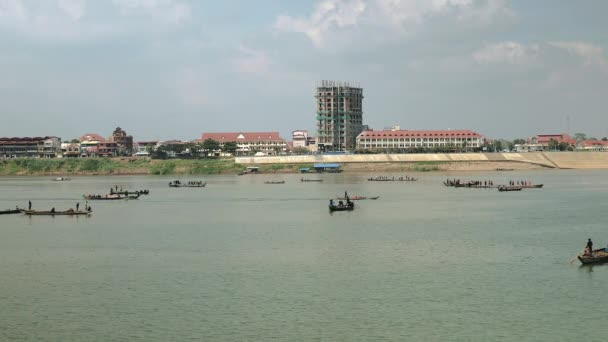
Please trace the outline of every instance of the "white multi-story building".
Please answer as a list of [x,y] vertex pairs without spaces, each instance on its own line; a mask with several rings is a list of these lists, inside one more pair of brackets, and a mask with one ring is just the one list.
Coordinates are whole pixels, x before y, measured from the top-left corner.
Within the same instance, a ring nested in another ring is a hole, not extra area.
[[203,142],[208,139],[211,139],[219,142],[221,148],[226,142],[236,142],[237,146],[237,154],[244,154],[259,153],[267,155],[275,155],[284,153],[287,149],[287,144],[285,140],[281,138],[278,132],[227,132],[223,133],[203,133],[200,141]]
[[357,137],[357,149],[403,149],[422,148],[453,147],[480,148],[484,143],[485,140],[483,136],[470,130],[411,130],[391,129],[393,130],[372,131],[363,131]]
[[292,134],[293,148],[302,147],[306,148],[308,145],[308,131],[306,130],[297,130],[292,132]]

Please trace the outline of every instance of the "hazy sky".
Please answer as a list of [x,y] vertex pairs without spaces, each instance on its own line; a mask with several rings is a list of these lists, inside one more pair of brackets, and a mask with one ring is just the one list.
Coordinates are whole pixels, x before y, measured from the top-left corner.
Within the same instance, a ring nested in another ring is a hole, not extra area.
[[608,134],[608,1],[602,0],[320,0],[193,1],[177,0],[0,0],[0,136],[27,136],[56,135],[68,140],[88,132],[107,136],[119,125],[137,139],[195,139],[203,132],[261,130],[279,130],[286,139],[294,129],[315,130],[314,86],[323,79],[357,82],[364,88],[364,122],[376,129],[396,125],[409,129],[472,129],[493,138],[513,138],[567,131],[569,118],[571,133],[582,131],[599,138]]

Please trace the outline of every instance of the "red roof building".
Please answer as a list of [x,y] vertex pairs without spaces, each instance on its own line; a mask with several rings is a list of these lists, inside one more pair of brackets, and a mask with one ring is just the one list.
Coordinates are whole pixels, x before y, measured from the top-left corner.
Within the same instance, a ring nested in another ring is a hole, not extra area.
[[480,148],[484,142],[484,137],[480,134],[470,130],[402,130],[365,131],[361,132],[357,137],[357,148],[362,149],[404,148],[402,149],[415,148],[429,148],[438,147],[461,146],[466,143],[465,147],[476,148]]
[[263,153],[267,155],[275,155],[286,151],[287,147],[286,141],[280,137],[279,132],[222,132],[220,133],[203,133],[201,137],[200,142],[211,139],[219,142],[221,147],[228,142],[237,142],[237,154]]
[[532,144],[543,145],[548,145],[551,140],[555,140],[558,143],[566,143],[573,146],[576,144],[576,140],[564,132],[563,134],[544,134],[538,135],[530,139]]
[[608,151],[608,141],[594,140],[585,140],[580,143],[578,149],[580,149],[588,151]]
[[43,137],[0,137],[0,158],[34,157],[45,158],[52,158],[58,156],[61,152],[61,139],[54,136],[47,136]]

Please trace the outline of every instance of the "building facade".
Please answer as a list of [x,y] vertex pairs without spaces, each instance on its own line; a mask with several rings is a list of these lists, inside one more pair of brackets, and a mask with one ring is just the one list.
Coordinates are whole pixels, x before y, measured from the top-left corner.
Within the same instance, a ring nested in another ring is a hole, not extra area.
[[346,82],[322,81],[321,86],[317,87],[315,97],[317,101],[316,105],[317,139],[317,149],[320,151],[346,151],[355,149],[356,138],[363,129],[363,125],[362,121],[363,117],[362,105],[363,97],[363,89],[359,87],[352,87]]
[[117,151],[119,155],[132,155],[134,151],[133,140],[133,136],[129,135],[123,130],[118,126],[114,131],[111,138],[111,142],[113,142],[117,144],[118,151]]
[[292,132],[292,133],[293,148],[298,148],[298,147],[302,148],[306,148],[308,145],[308,131],[306,130],[297,130]]
[[412,130],[390,129],[392,130],[372,131],[363,131],[357,137],[357,149],[412,149],[421,148],[425,149],[440,148],[448,148],[452,147],[456,149],[465,148],[476,149],[481,148],[485,141],[484,137],[480,134],[469,130]]
[[61,151],[64,158],[75,158],[80,157],[80,144],[78,143],[72,143],[68,142],[66,143],[61,143]]
[[237,155],[248,155],[257,153],[261,153],[267,155],[276,155],[285,153],[287,149],[287,144],[285,140],[281,138],[278,132],[227,132],[223,133],[203,133],[199,142],[203,142],[208,139],[211,139],[219,142],[221,149],[228,142],[235,142],[237,145]]
[[48,158],[53,158],[59,156],[61,153],[61,139],[53,136],[47,136],[43,137],[6,137],[0,138],[0,158],[16,158],[25,157]]
[[574,148],[576,144],[576,140],[566,133],[560,134],[540,134],[535,136],[528,139],[527,143],[523,144],[515,144],[515,152],[526,152],[543,151],[547,151],[551,150],[551,144],[553,140],[556,145],[560,144],[565,145],[570,149]]

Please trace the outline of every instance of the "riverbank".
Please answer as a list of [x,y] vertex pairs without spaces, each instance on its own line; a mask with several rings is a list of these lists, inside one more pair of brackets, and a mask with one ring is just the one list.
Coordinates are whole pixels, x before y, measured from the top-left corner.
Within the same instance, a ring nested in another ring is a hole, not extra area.
[[[153,160],[146,158],[83,158],[81,159],[13,159],[0,161],[0,176],[79,176],[102,175],[198,175],[221,174],[236,174],[246,170],[247,165],[235,163],[233,158],[189,160]],[[492,171],[497,169],[520,170],[539,169],[544,167],[538,165],[518,162],[483,162],[470,161],[466,162],[450,162],[368,163],[341,163],[341,169],[346,172],[419,172],[442,171]],[[306,167],[310,169],[313,165],[309,163],[278,163],[274,164],[262,164],[258,165],[260,173],[298,173],[300,168]]]
[[[152,160],[148,158],[89,158],[67,159],[25,159],[18,159],[0,160],[0,176],[80,176],[103,175],[198,175],[221,174],[236,174],[246,170],[247,165],[236,164],[233,158],[216,158],[189,160],[174,159],[170,160]],[[312,164],[267,164],[259,167],[259,171],[263,173],[297,173],[301,167],[312,167]]]

